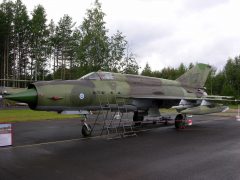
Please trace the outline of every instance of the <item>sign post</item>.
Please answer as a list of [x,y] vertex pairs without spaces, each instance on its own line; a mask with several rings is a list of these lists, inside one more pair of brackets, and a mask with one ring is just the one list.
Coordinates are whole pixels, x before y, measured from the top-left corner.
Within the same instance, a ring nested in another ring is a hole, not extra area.
[[11,146],[12,144],[12,124],[7,124],[3,123],[5,124],[0,124],[0,147],[7,146]]

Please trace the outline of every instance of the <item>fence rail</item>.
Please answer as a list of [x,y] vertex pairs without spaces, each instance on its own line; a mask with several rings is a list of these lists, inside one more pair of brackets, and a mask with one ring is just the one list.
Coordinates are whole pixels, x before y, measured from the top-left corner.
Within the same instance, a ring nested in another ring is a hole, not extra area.
[[21,88],[25,88],[31,83],[35,81],[31,80],[25,80],[9,79],[0,79],[0,86],[5,87],[12,87]]

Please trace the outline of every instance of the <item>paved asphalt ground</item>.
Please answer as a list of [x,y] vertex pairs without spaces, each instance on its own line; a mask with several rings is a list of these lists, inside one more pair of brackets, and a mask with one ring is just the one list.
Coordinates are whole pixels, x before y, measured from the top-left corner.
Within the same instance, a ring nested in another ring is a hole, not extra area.
[[237,122],[233,117],[209,116],[197,116],[193,118],[194,122],[193,126],[181,131],[176,131],[173,126],[160,127],[152,130],[138,133],[136,137],[132,137],[110,140],[104,138],[86,139],[81,139],[81,125],[78,120],[44,121],[40,122],[16,123],[13,125],[14,129],[14,147],[0,148],[0,180],[13,180],[17,179],[22,180],[52,180],[91,179],[165,179],[205,179],[209,180],[218,179],[240,179],[240,122]]

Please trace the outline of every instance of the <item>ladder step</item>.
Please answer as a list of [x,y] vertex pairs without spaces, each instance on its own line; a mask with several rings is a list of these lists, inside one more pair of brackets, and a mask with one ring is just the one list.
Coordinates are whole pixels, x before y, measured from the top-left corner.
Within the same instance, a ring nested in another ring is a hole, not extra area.
[[[96,118],[95,123],[95,125],[99,119],[100,121],[103,114],[103,124],[100,135],[104,135],[111,136],[113,137],[108,139],[111,139],[132,136],[137,136],[135,132],[133,130],[133,121],[128,119],[128,114],[127,116],[123,114],[128,112],[125,99],[119,99],[115,96],[115,102],[112,104],[110,104],[107,94],[97,94],[97,98],[99,102],[99,106],[100,108],[98,116]],[[111,113],[114,108],[117,108],[118,112],[117,112],[113,115],[113,117]],[[117,117],[119,118],[115,118],[115,116]],[[121,110],[125,109],[124,110],[124,111]]]
[[136,136],[138,135],[134,132],[131,134],[126,134],[126,133],[122,136],[125,137],[131,137]]
[[101,106],[101,109],[106,110],[110,110],[112,108],[103,106],[102,108]]

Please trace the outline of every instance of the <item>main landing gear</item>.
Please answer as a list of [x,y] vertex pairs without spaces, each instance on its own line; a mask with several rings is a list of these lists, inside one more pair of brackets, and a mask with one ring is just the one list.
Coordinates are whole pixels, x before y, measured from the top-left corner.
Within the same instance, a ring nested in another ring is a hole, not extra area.
[[143,120],[144,120],[144,116],[146,115],[146,112],[142,112],[134,111],[133,120],[135,126],[140,126]]
[[186,114],[178,114],[175,119],[175,128],[178,129],[185,129],[188,125],[187,117]]

